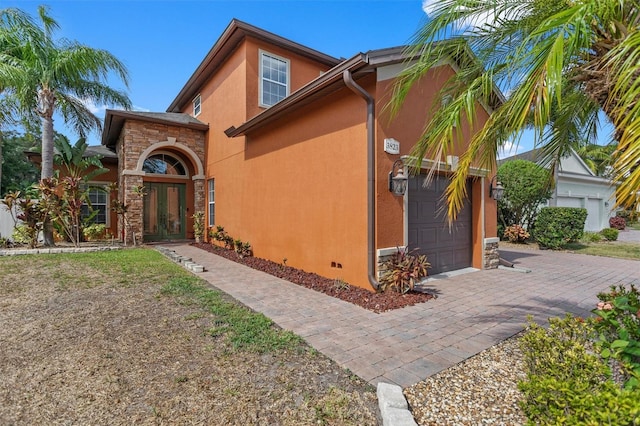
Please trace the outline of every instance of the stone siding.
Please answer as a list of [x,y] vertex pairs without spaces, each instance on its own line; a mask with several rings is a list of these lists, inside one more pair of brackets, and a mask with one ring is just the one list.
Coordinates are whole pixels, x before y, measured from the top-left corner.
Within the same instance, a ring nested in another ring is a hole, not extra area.
[[498,268],[499,264],[499,238],[487,238],[484,242],[484,248],[483,269],[494,269]]
[[[118,199],[127,206],[127,227],[119,219],[118,230],[118,236],[128,243],[133,242],[134,233],[137,243],[142,242],[143,234],[143,210],[144,202],[143,197],[136,193],[136,189],[144,185],[144,174],[137,169],[140,156],[148,149],[154,145],[159,144],[159,150],[176,152],[187,165],[191,177],[199,175],[199,171],[191,156],[183,147],[188,147],[199,159],[204,165],[205,153],[205,132],[176,125],[171,125],[134,120],[126,120],[117,142],[117,150],[119,162],[119,189]],[[194,206],[185,206],[191,211],[204,211],[205,201],[204,177],[200,176],[187,184],[188,191],[194,191],[193,198]],[[192,219],[189,214],[186,218],[187,224],[191,223]]]

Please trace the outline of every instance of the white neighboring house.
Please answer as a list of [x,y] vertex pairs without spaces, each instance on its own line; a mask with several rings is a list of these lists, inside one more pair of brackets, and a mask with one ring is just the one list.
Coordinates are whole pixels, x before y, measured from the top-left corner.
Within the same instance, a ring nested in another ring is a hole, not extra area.
[[[556,207],[573,207],[586,208],[588,213],[585,225],[585,231],[596,232],[609,227],[609,218],[615,216],[615,196],[616,188],[608,178],[595,175],[575,151],[571,150],[569,155],[561,159],[555,178],[556,182],[554,193],[548,202],[548,206]],[[542,154],[539,148],[530,151],[500,160],[499,163],[518,159],[532,161],[546,168],[547,165],[541,163]]]
[[[14,229],[14,224],[12,216],[4,204],[0,204],[0,237],[7,238],[12,238],[13,233]],[[14,207],[14,215],[17,214],[17,209],[18,208]],[[22,222],[18,220],[18,223]]]

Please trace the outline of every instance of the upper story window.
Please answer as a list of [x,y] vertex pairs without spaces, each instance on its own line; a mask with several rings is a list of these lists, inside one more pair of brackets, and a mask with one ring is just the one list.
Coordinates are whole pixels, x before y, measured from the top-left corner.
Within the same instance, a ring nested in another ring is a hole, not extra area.
[[178,159],[168,154],[160,153],[149,156],[144,162],[142,170],[147,173],[154,174],[185,176],[187,174],[184,164]]
[[193,100],[193,116],[195,117],[199,115],[201,111],[201,97],[199,93]]
[[267,107],[273,105],[281,100],[289,94],[289,60],[277,56],[260,50],[260,106]]

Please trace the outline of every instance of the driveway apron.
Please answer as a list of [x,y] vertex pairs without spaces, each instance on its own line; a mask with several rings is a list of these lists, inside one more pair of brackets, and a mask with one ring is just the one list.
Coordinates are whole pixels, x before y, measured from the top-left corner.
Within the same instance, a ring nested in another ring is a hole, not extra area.
[[425,303],[379,314],[244,266],[186,244],[169,247],[205,267],[205,273],[198,274],[211,284],[256,311],[263,313],[281,327],[300,335],[313,347],[357,375],[375,385],[381,381],[407,387],[457,363],[521,331],[529,315],[537,322],[544,324],[549,317],[562,316],[567,312],[586,317],[597,302],[596,295],[614,285],[640,284],[640,261],[635,261],[549,251],[501,249],[501,255],[521,269],[529,269],[529,273],[518,272],[514,269],[483,270],[427,282],[426,286],[439,297]]

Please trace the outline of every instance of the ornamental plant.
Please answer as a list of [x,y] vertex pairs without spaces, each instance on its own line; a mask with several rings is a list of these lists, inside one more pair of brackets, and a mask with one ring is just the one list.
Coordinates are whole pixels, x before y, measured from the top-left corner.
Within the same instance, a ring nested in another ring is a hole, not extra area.
[[527,425],[638,425],[638,414],[640,410],[640,391],[636,389],[621,388],[613,379],[609,363],[593,351],[593,341],[597,335],[593,319],[584,320],[567,314],[564,318],[550,318],[548,330],[530,321],[527,333],[522,337],[521,341],[526,379],[517,385],[524,395],[520,405],[528,420]]
[[192,215],[194,236],[196,243],[200,243],[204,234],[205,229],[204,222],[204,212],[198,211]]
[[515,243],[524,243],[530,236],[529,232],[520,225],[511,225],[506,228],[502,236],[510,242]]
[[615,241],[618,239],[619,231],[618,229],[612,228],[604,228],[606,229],[601,230],[601,235],[608,241]]
[[629,289],[623,286],[612,286],[609,292],[599,294],[598,298],[600,301],[592,312],[598,317],[595,326],[599,334],[596,343],[596,347],[603,358],[615,360],[620,364],[625,376],[625,388],[640,389],[640,291],[632,284]]
[[383,262],[380,269],[381,273],[379,291],[383,292],[390,290],[404,294],[414,289],[416,282],[427,276],[427,270],[430,266],[425,255],[421,255],[415,254],[417,249],[410,251],[398,248],[397,250],[390,258]]
[[614,216],[616,217],[612,217],[609,219],[609,223],[610,227],[619,230],[624,230],[626,227],[626,222],[624,218],[619,216]]
[[233,238],[226,232],[223,226],[217,225],[214,232],[213,228],[210,231],[210,237],[215,241],[222,243],[226,249],[233,250],[235,247],[235,242]]
[[91,225],[84,227],[82,231],[84,238],[89,241],[96,241],[101,239],[105,237],[107,230],[105,224],[91,224]]

